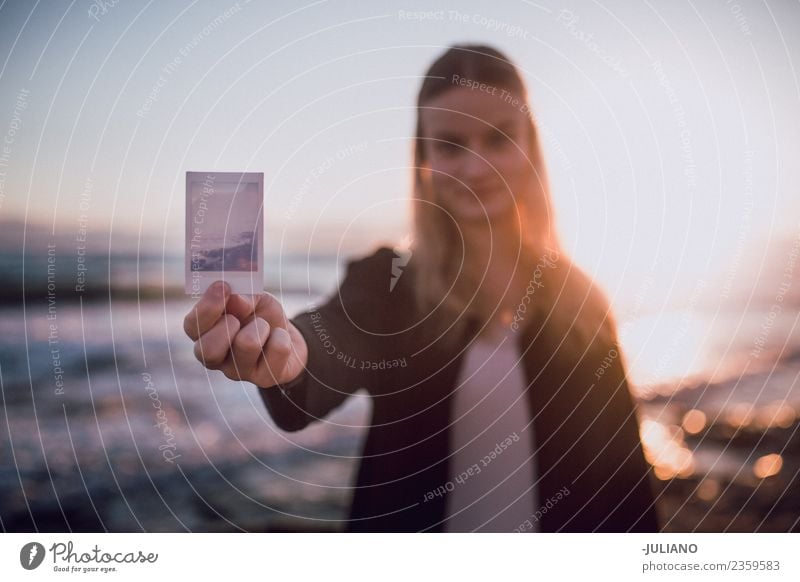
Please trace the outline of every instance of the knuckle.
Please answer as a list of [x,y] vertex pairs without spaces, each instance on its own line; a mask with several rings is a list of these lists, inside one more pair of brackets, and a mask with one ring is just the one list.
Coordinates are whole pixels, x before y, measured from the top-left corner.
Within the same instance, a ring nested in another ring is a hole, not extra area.
[[193,310],[185,316],[183,323],[184,332],[193,340],[197,340],[197,331],[198,325],[194,310]]
[[265,306],[271,307],[276,306],[280,306],[280,303],[276,297],[272,293],[265,291],[262,295],[262,301],[265,302]]
[[237,367],[231,363],[231,365],[227,365],[220,368],[220,370],[228,379],[237,381],[243,379],[239,372],[242,370],[237,371]]
[[275,355],[278,359],[284,359],[288,357],[291,353],[291,346],[283,342],[273,342],[270,348],[270,353]]
[[197,303],[194,311],[196,320],[201,320],[210,317],[212,312],[212,309],[208,302],[202,300]]
[[285,357],[289,355],[292,349],[291,338],[287,331],[281,328],[275,331],[269,342],[270,351],[280,356]]
[[285,318],[284,313],[283,307],[280,301],[272,294],[268,292],[264,292],[262,299],[263,305],[267,312],[271,313],[283,319]]
[[240,323],[238,319],[233,315],[229,314],[224,314],[223,318],[226,328],[230,331],[237,331],[240,327]]
[[212,342],[207,340],[205,342],[202,338],[194,344],[194,353],[196,358],[207,367],[213,369],[217,367],[224,361],[225,353]]
[[202,342],[198,340],[194,345],[194,355],[199,361],[205,365],[208,365],[208,354]]
[[234,350],[247,354],[251,354],[260,352],[262,348],[262,344],[257,339],[254,334],[246,333],[239,333],[234,339]]
[[254,321],[238,333],[234,339],[234,347],[247,355],[252,356],[259,353],[264,349],[264,345],[269,336],[270,330],[267,322],[259,318],[255,318]]
[[286,368],[289,354],[285,354],[273,351],[267,355],[266,362],[266,368],[279,375],[282,370]]

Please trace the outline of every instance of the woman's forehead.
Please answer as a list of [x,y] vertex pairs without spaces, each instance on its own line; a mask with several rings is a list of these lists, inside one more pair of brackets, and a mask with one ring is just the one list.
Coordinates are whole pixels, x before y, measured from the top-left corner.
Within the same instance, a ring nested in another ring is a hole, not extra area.
[[457,129],[464,131],[474,130],[483,131],[495,127],[525,123],[524,103],[514,95],[496,87],[489,90],[473,89],[458,87],[447,91],[427,101],[420,107],[419,114],[426,133],[446,128],[450,130]]

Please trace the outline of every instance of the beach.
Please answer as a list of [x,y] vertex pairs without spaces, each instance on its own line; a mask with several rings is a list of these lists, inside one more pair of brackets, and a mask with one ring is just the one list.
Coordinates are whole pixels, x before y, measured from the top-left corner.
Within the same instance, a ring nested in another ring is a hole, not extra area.
[[[361,390],[327,418],[293,434],[276,429],[252,383],[230,381],[219,372],[207,371],[195,360],[181,321],[191,305],[189,298],[177,297],[161,301],[61,302],[54,311],[44,299],[0,308],[0,359],[5,429],[1,431],[0,514],[4,531],[341,531],[350,503],[350,490],[369,418],[369,397]],[[704,380],[665,384],[638,401],[647,458],[655,467],[654,487],[664,532],[797,531],[800,506],[797,475],[799,469],[797,373],[800,353],[794,350],[755,371],[716,382]],[[309,296],[288,294],[282,298],[289,314],[304,308]]]

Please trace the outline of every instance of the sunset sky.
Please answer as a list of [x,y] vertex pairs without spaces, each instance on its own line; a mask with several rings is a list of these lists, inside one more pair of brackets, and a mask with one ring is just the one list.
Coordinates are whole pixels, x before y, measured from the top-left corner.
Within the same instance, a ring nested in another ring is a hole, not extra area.
[[786,1],[766,4],[583,2],[498,2],[426,2],[426,14],[416,14],[419,2],[283,2],[105,3],[36,3],[8,1],[0,5],[0,89],[0,172],[0,223],[24,222],[70,238],[84,222],[91,241],[120,237],[113,250],[123,250],[139,237],[147,248],[168,254],[183,253],[185,171],[264,171],[267,255],[283,249],[357,253],[380,241],[399,241],[409,226],[409,181],[416,92],[426,68],[451,42],[486,42],[506,52],[524,72],[545,146],[561,232],[568,251],[612,292],[634,293],[652,275],[652,289],[690,293],[698,277],[730,274],[774,236],[794,236],[800,215],[800,85],[796,66],[800,39],[788,25],[800,20],[800,5]]

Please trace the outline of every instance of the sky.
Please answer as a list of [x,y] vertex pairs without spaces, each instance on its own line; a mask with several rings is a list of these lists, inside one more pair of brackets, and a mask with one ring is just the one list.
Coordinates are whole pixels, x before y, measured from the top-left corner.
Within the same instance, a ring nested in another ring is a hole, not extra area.
[[[378,243],[400,241],[409,228],[411,144],[415,122],[415,96],[427,66],[453,42],[483,42],[503,50],[523,72],[544,143],[559,228],[567,251],[614,295],[648,288],[690,294],[699,281],[743,276],[744,259],[759,261],[770,242],[800,233],[800,85],[796,63],[800,54],[800,4],[793,2],[526,2],[255,2],[75,2],[4,1],[0,6],[0,221],[7,233],[32,232],[71,240],[83,229],[98,252],[125,252],[138,245],[166,255],[183,253],[185,171],[263,171],[265,187],[265,241],[267,254],[288,251],[362,253]],[[37,249],[44,238],[28,236],[22,241],[0,234],[3,246]]]

